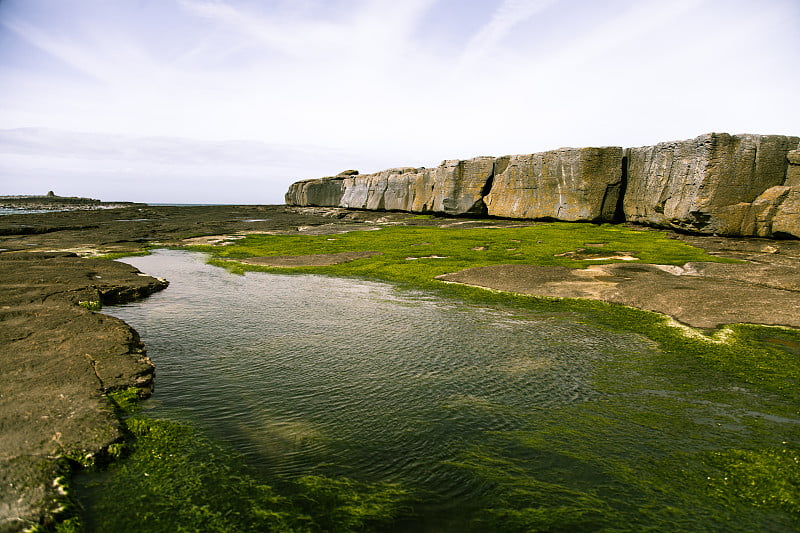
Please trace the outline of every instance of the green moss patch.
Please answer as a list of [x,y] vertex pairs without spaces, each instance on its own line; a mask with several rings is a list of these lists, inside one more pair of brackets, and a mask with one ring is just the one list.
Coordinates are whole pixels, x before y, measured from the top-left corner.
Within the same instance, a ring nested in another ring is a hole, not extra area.
[[612,225],[553,223],[523,227],[473,228],[450,228],[407,226],[389,227],[374,231],[358,231],[335,235],[250,235],[226,247],[194,246],[189,249],[211,253],[219,265],[240,273],[246,270],[270,270],[270,268],[234,263],[225,260],[259,257],[371,251],[381,254],[341,265],[298,268],[295,272],[310,272],[360,277],[427,287],[440,285],[433,279],[439,275],[467,268],[502,264],[530,264],[579,268],[616,261],[615,259],[595,260],[578,251],[586,249],[586,242],[596,247],[602,244],[603,256],[630,255],[645,263],[681,265],[691,261],[732,261],[708,254],[704,251],[668,237],[664,232],[634,230]]
[[131,436],[129,454],[124,460],[113,463],[103,472],[93,474],[83,490],[92,497],[93,504],[82,525],[87,529],[97,531],[212,531],[216,532],[311,531],[355,531],[378,530],[404,509],[409,494],[397,485],[363,483],[343,478],[335,479],[319,476],[306,476],[282,488],[280,495],[273,487],[262,482],[245,466],[237,453],[207,438],[190,424],[138,417],[128,418],[125,425]]

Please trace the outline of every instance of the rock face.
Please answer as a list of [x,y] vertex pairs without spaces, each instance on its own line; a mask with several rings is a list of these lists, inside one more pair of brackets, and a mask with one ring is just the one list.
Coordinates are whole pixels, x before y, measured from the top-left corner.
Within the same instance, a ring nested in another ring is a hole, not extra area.
[[495,162],[495,175],[491,191],[485,199],[489,215],[513,218],[537,219],[546,218],[573,221],[612,221],[617,207],[622,181],[622,148],[618,147],[600,148],[568,148],[529,155],[520,155],[498,158]]
[[389,210],[456,215],[485,215],[511,218],[606,222],[621,220],[691,232],[738,236],[800,238],[800,138],[776,135],[710,133],[692,139],[636,148],[567,148],[532,154],[445,161],[437,168],[399,168],[363,175],[350,170],[333,177],[301,181],[292,184],[285,197],[288,205],[337,207],[372,210]]
[[446,160],[435,168],[395,168],[371,174],[332,177],[300,181],[292,184],[286,196],[287,205],[330,206],[356,209],[389,210],[456,215],[486,215],[515,218],[550,218],[573,221],[610,221],[614,216],[622,178],[622,147],[605,148],[568,148],[535,154],[499,157],[479,157],[467,160]]
[[779,218],[779,228],[787,224],[781,221],[798,210],[793,203],[797,191],[787,184],[788,152],[797,146],[799,138],[773,135],[733,135],[712,133],[689,140],[665,143],[626,150],[628,182],[623,204],[625,217],[628,221],[697,232],[730,235],[772,236],[777,232],[771,227],[775,218]]

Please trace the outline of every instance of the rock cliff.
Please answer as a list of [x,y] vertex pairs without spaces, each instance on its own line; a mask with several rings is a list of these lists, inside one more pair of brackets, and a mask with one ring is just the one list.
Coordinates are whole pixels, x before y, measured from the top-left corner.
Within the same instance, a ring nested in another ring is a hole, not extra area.
[[364,175],[345,175],[300,181],[291,185],[285,199],[288,205],[313,206],[331,206],[356,209],[389,210],[456,215],[487,215],[514,218],[548,218],[572,221],[610,221],[614,217],[622,181],[622,149],[618,147],[604,148],[565,148],[536,154],[495,157],[479,157],[467,160],[445,160],[437,168],[397,168]]
[[777,232],[772,226],[777,216],[780,228],[792,207],[792,200],[798,191],[787,183],[790,150],[797,147],[800,138],[772,135],[732,135],[711,133],[690,140],[664,143],[626,150],[628,182],[623,204],[625,217],[628,221],[697,232],[730,235],[771,236]]
[[389,210],[456,215],[482,215],[527,219],[554,219],[568,221],[628,221],[692,232],[726,235],[800,238],[800,137],[769,135],[710,133],[693,139],[640,147],[565,148],[532,154],[444,161],[436,168],[396,168],[362,176],[351,170],[332,177],[300,181],[291,185],[286,197],[287,205],[340,207],[373,210]]
[[495,162],[495,174],[491,189],[485,200],[489,215],[502,217],[534,219],[550,218],[569,221],[610,221],[614,218],[622,182],[622,149],[618,147],[599,148],[569,148],[528,155],[517,155],[498,158]]

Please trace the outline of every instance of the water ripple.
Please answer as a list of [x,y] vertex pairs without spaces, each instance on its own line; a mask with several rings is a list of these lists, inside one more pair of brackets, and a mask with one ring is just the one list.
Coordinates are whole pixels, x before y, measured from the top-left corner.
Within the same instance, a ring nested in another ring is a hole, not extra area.
[[483,488],[471,485],[463,470],[448,467],[469,444],[480,443],[486,432],[525,429],[531,411],[592,399],[591,373],[594,362],[634,341],[565,318],[474,307],[435,299],[427,295],[398,292],[389,285],[308,275],[294,276],[254,273],[239,277],[205,264],[203,255],[161,250],[151,256],[125,259],[146,273],[171,280],[171,287],[144,302],[109,308],[107,312],[128,322],[140,332],[158,369],[153,412],[189,418],[236,446],[256,468],[270,476],[297,476],[322,469],[367,480],[400,481],[448,499],[473,497]]

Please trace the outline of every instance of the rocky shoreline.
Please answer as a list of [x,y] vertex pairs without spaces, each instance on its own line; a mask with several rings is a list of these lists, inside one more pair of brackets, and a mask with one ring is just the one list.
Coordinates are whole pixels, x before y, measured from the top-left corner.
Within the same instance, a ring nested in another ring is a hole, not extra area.
[[12,530],[48,523],[64,504],[57,479],[68,471],[63,457],[81,463],[90,463],[111,444],[122,439],[123,435],[112,406],[105,393],[134,386],[142,397],[149,395],[153,383],[154,369],[136,332],[119,319],[92,312],[89,308],[141,298],[166,287],[167,283],[141,274],[134,268],[119,262],[81,258],[72,253],[17,252],[0,254],[0,285],[4,288],[0,311],[0,343],[4,347],[0,364],[0,518],[0,530]]
[[134,387],[143,398],[151,393],[155,371],[135,330],[116,318],[94,312],[98,307],[142,298],[166,287],[168,282],[147,276],[127,264],[91,257],[106,253],[128,254],[140,252],[145,245],[180,243],[182,239],[203,235],[244,231],[296,231],[299,226],[316,226],[333,221],[319,214],[298,212],[280,206],[140,207],[135,205],[120,209],[88,210],[0,216],[0,344],[3,348],[0,360],[0,532],[22,531],[38,525],[52,524],[67,503],[61,481],[74,464],[89,464],[124,436],[107,393]]
[[144,206],[145,204],[130,202],[105,202],[97,199],[78,197],[61,197],[51,193],[43,195],[0,196],[0,209],[12,211],[64,211],[120,208],[129,207]]
[[[165,287],[167,282],[144,275],[125,263],[92,258],[101,254],[132,254],[147,246],[191,244],[214,239],[207,236],[256,233],[321,234],[398,224],[433,225],[520,225],[520,220],[455,220],[445,217],[416,218],[400,213],[277,206],[228,206],[184,207],[131,206],[119,209],[0,216],[0,344],[4,349],[0,362],[0,531],[16,531],[52,522],[66,501],[58,479],[69,472],[69,462],[87,463],[123,436],[106,392],[134,387],[145,397],[152,387],[154,370],[135,331],[121,321],[92,311],[96,306],[139,299]],[[704,271],[702,266],[688,274],[711,291],[722,282],[732,301],[746,292],[749,307],[765,311],[774,308],[774,290],[790,301],[782,305],[785,316],[800,316],[800,241],[672,235],[716,254],[748,261],[741,265],[721,265]],[[680,309],[655,309],[679,317],[693,305],[698,327],[711,327],[736,317],[726,300],[705,296],[687,301],[682,285],[688,278],[638,265],[640,270],[601,271],[595,283],[621,285],[614,300],[607,293],[553,294],[557,296],[590,297],[646,308],[651,295],[661,295],[660,300],[673,300]],[[532,281],[522,274],[497,271],[455,273],[448,280],[499,289],[545,295],[541,275]],[[574,280],[552,280],[549,288],[575,289]]]

